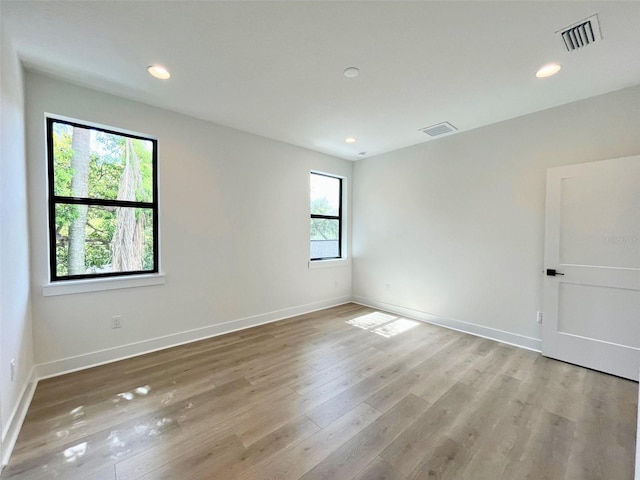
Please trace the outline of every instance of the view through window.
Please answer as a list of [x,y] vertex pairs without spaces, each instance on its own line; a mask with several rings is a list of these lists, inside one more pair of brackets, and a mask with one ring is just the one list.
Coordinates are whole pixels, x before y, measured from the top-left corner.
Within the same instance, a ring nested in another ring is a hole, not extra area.
[[341,258],[342,208],[342,179],[324,174],[310,173],[310,205],[311,215],[310,238],[310,260],[316,260]]
[[49,220],[51,281],[158,272],[157,140],[62,120],[47,118],[47,131],[49,172]]

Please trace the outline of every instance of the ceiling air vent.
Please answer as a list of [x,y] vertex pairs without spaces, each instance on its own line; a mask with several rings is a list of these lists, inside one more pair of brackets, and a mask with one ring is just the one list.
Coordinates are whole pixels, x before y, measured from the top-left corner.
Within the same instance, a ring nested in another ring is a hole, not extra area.
[[446,134],[454,133],[457,129],[452,125],[448,122],[443,122],[438,124],[427,127],[420,129],[420,131],[432,137],[440,136]]
[[573,51],[587,46],[597,41],[602,39],[597,15],[592,16],[555,33],[560,33],[567,51]]

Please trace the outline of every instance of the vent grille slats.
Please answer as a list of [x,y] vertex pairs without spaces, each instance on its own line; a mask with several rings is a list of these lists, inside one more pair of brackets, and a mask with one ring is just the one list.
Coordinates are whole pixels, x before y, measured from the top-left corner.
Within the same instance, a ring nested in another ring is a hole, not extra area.
[[597,15],[593,15],[592,17],[557,32],[561,34],[565,47],[567,51],[573,51],[587,46],[601,39],[600,29]]
[[438,124],[427,127],[418,130],[432,137],[453,133],[458,129],[448,122],[443,122]]

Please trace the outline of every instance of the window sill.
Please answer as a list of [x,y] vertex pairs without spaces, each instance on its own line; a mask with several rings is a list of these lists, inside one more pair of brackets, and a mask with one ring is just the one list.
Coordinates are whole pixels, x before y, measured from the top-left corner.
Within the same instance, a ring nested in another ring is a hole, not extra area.
[[108,290],[160,285],[165,283],[165,275],[161,273],[159,274],[140,275],[130,276],[101,278],[82,280],[75,280],[51,283],[42,286],[42,290],[43,296],[52,296],[93,292]]
[[347,267],[350,263],[350,258],[341,258],[339,259],[315,260],[308,262],[308,268],[311,269],[321,268],[342,267]]

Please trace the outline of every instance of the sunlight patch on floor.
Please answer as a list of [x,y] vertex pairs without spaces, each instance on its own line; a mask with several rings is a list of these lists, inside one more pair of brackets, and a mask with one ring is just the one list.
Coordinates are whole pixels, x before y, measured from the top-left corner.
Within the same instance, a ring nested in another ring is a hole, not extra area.
[[347,324],[366,330],[371,330],[385,323],[387,323],[397,318],[398,317],[380,312],[374,312],[364,315],[360,316],[350,320],[346,321]]
[[374,312],[346,321],[347,324],[363,329],[387,338],[390,338],[407,331],[417,326],[420,322],[415,321],[380,312]]
[[402,318],[398,318],[398,319],[392,322],[377,328],[373,332],[386,338],[390,338],[399,334],[407,331],[413,328],[419,324],[419,322],[406,319]]

